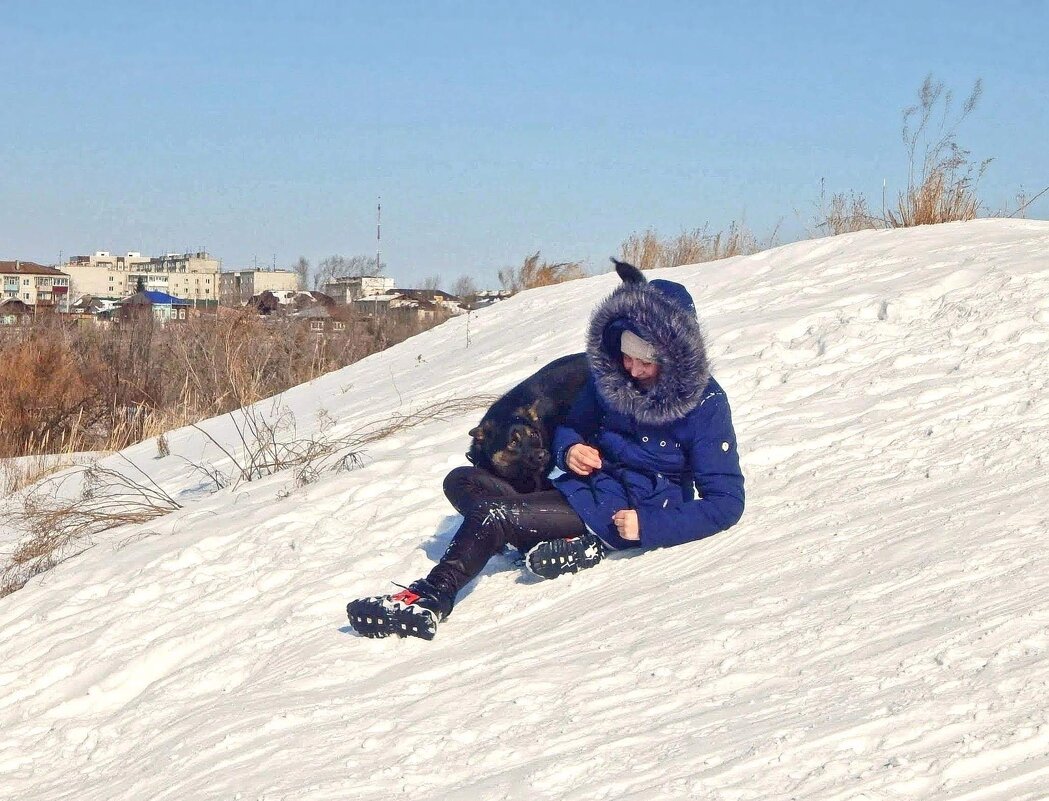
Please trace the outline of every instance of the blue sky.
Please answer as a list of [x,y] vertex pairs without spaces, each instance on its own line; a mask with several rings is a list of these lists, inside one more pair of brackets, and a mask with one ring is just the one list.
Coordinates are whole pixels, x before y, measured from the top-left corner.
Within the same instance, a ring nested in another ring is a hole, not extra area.
[[[383,259],[401,284],[438,273],[447,285],[463,273],[494,287],[496,271],[539,249],[550,260],[582,260],[598,271],[630,233],[652,227],[666,235],[707,224],[717,230],[741,218],[763,240],[778,230],[777,243],[808,236],[820,190],[862,192],[880,209],[883,179],[892,193],[906,182],[907,158],[900,136],[901,115],[930,71],[963,99],[977,78],[984,80],[984,98],[957,138],[978,159],[994,157],[979,192],[991,210],[1013,209],[1021,186],[1031,195],[1049,185],[1049,2],[998,3],[460,2],[0,2],[0,258],[56,262],[61,254],[136,250],[152,254],[204,246],[231,268],[339,254],[375,253],[375,199],[383,197]],[[1049,218],[1049,192],[1030,208],[1028,217]]]

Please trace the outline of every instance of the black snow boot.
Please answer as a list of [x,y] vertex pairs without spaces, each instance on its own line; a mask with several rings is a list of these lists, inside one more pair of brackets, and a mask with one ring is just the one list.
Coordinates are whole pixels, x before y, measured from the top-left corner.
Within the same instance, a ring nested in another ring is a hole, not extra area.
[[395,634],[399,636],[412,636],[430,640],[435,636],[437,625],[450,615],[455,598],[422,578],[396,594],[370,597],[351,601],[347,606],[347,613],[351,627],[361,635],[374,638],[386,637]]
[[605,546],[596,536],[589,532],[579,537],[552,540],[540,542],[528,551],[525,557],[525,566],[528,571],[543,579],[552,579],[565,574],[572,573],[597,565],[604,556]]

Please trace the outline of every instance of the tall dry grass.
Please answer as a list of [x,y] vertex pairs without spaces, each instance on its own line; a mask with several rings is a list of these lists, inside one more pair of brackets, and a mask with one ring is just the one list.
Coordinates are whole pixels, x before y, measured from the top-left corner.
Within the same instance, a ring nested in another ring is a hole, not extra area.
[[[121,470],[96,464],[42,481],[25,492],[9,516],[23,535],[0,567],[0,597],[16,591],[34,577],[91,547],[97,535],[127,525],[146,523],[182,508],[178,500],[122,454]],[[399,413],[336,437],[332,418],[321,419],[319,427],[300,433],[293,414],[276,400],[269,410],[248,407],[230,416],[242,447],[226,446],[198,428],[227,458],[235,475],[222,474],[213,464],[190,464],[215,482],[215,490],[291,470],[297,487],[312,483],[324,472],[352,470],[363,463],[365,447],[389,436],[429,422],[440,421],[490,406],[496,396],[473,396],[434,402],[405,413]]]
[[541,260],[539,250],[537,252],[525,258],[521,265],[498,270],[498,277],[503,287],[515,293],[528,289],[557,284],[586,277],[587,273],[581,262],[557,262],[553,263]]
[[61,470],[74,466],[82,460],[82,455],[72,451],[45,453],[13,458],[0,458],[0,500],[9,496]]
[[[0,570],[0,598],[19,589],[33,577],[82,552],[93,544],[93,536],[127,525],[145,523],[182,507],[177,501],[136,466],[124,459],[133,469],[126,472],[94,465],[67,472],[60,476],[37,483],[22,496],[19,509],[11,514],[13,521],[23,533]],[[80,481],[79,492],[67,496],[63,491],[67,482]]]
[[820,199],[816,209],[815,232],[810,231],[810,235],[822,236],[847,234],[865,230],[880,229],[887,227],[884,215],[879,216],[872,213],[866,198],[862,193],[835,193],[827,200],[825,186],[825,181],[821,179],[821,188]]
[[110,328],[75,324],[58,316],[43,318],[28,329],[0,331],[0,362],[5,365],[5,380],[0,383],[0,458],[49,453],[116,450],[176,428],[237,409],[354,362],[436,324],[444,318],[427,321],[394,314],[388,317],[350,319],[343,334],[318,336],[299,325],[267,322],[250,311],[223,310],[222,315],[197,317],[183,324],[160,325],[150,318],[136,319]]
[[959,145],[957,137],[960,126],[975,110],[982,95],[982,82],[977,80],[960,108],[956,107],[953,93],[929,74],[919,89],[917,103],[902,111],[902,139],[907,155],[907,186],[898,193],[894,207],[888,206],[884,188],[880,214],[873,213],[866,197],[861,193],[836,193],[826,202],[822,181],[815,225],[816,235],[835,235],[870,229],[909,227],[975,219],[983,208],[978,193],[979,183],[992,160],[972,161],[970,152]]
[[634,233],[623,242],[620,249],[620,259],[645,270],[709,262],[741,255],[751,254],[763,249],[756,237],[744,224],[733,222],[726,231],[710,232],[708,226],[684,231],[675,237],[663,238],[652,228],[640,234]]
[[957,129],[975,109],[982,94],[982,81],[977,79],[959,111],[955,114],[953,93],[930,75],[925,78],[919,92],[918,103],[904,110],[902,135],[909,157],[908,184],[906,190],[899,194],[895,209],[887,209],[887,221],[893,227],[907,227],[975,219],[981,206],[977,193],[977,187],[991,159],[976,163],[971,161],[969,152],[957,143]]

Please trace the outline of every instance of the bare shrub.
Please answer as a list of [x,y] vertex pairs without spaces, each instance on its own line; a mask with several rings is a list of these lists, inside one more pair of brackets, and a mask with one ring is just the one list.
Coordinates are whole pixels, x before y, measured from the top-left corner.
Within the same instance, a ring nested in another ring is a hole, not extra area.
[[675,237],[664,239],[652,228],[640,234],[634,232],[620,247],[620,258],[643,270],[663,268],[702,263],[758,252],[762,247],[755,236],[744,224],[733,222],[726,231],[710,232],[707,226],[681,232]]
[[510,267],[499,270],[498,277],[503,287],[515,293],[528,289],[557,284],[586,277],[586,271],[580,262],[562,262],[552,263],[540,260],[540,251],[525,258],[522,264],[516,268]]
[[1028,196],[1026,191],[1022,186],[1018,191],[1016,195],[1016,202],[1017,206],[1015,210],[1007,214],[1003,213],[999,215],[1010,218],[1017,218],[1025,219],[1027,215],[1027,209],[1031,204],[1049,191],[1049,186],[1047,186],[1033,196]]
[[468,305],[475,300],[478,290],[475,280],[471,276],[463,275],[456,279],[452,286],[452,293],[460,299],[463,303]]
[[819,235],[838,235],[866,230],[885,228],[885,219],[872,215],[866,197],[861,193],[834,193],[827,202],[823,183],[821,179],[821,194],[816,216],[815,228]]
[[50,325],[33,331],[23,340],[7,343],[0,352],[4,366],[4,380],[0,382],[0,456],[18,456],[37,452],[78,450],[84,430],[94,422],[94,415],[86,409],[93,394],[93,390],[76,355],[70,348],[61,328]]
[[[257,404],[231,413],[229,417],[242,447],[231,449],[226,447],[199,425],[192,426],[226,456],[234,470],[232,487],[286,470],[296,470],[296,482],[300,485],[311,483],[324,471],[341,471],[355,468],[362,464],[365,446],[398,432],[429,422],[438,421],[491,405],[498,396],[475,396],[467,398],[438,401],[407,413],[397,413],[341,437],[332,436],[335,420],[323,413],[317,427],[309,434],[299,433],[294,414],[275,399],[266,415]],[[218,487],[228,484],[213,465],[193,465],[196,469],[211,478]]]
[[887,220],[891,227],[907,227],[975,219],[981,206],[976,189],[991,159],[987,159],[977,164],[970,161],[970,153],[958,145],[956,138],[958,128],[976,107],[982,93],[982,81],[978,79],[958,114],[953,116],[953,94],[929,74],[919,89],[919,103],[904,110],[902,136],[909,155],[908,185],[906,191],[899,194],[896,209],[887,211]]

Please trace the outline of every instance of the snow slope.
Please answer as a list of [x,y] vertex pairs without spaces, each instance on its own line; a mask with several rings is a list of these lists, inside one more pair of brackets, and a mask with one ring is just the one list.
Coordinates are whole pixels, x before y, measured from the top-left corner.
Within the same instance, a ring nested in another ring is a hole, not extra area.
[[[183,509],[138,528],[122,529],[0,602],[0,798],[7,799],[604,799],[1010,799],[1049,799],[1049,511],[1049,400],[1049,222],[989,220],[802,242],[746,258],[661,272],[692,291],[710,337],[715,374],[730,395],[748,484],[748,510],[739,526],[700,543],[608,559],[596,569],[547,583],[530,582],[505,558],[494,558],[432,642],[361,639],[345,626],[345,601],[419,577],[442,551],[458,521],[439,490],[444,473],[459,463],[481,409],[403,431],[369,447],[363,467],[297,488],[288,473],[213,493],[186,461],[223,461],[191,428],[170,434],[171,457],[145,442],[124,454],[184,503]],[[437,400],[504,390],[552,358],[580,349],[588,311],[618,281],[612,274],[523,294],[287,393],[283,400],[304,432],[334,416],[336,434]],[[229,417],[203,426],[220,442],[237,447]]]

